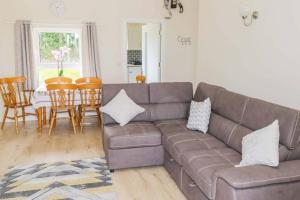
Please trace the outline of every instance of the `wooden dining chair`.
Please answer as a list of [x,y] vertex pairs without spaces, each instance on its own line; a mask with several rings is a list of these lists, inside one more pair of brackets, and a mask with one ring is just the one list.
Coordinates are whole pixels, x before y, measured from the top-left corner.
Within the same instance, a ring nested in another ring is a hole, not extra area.
[[[101,88],[102,84],[102,80],[96,77],[82,77],[84,78],[80,78],[76,80],[75,79],[76,84],[100,84],[99,88],[100,87]],[[81,109],[81,105],[79,105],[78,108],[78,113],[79,125],[81,122],[81,113],[82,115],[81,111],[84,109]],[[99,92],[99,96],[101,97],[101,89],[99,90],[96,91]],[[96,110],[93,109],[92,110],[88,110],[85,112],[92,112]],[[100,104],[101,104],[101,100],[99,99],[100,100]],[[98,122],[101,123],[101,122],[102,121]],[[99,120],[99,117],[98,118]]]
[[75,79],[76,84],[82,84],[91,83],[98,84],[102,84],[102,80],[96,77],[82,77],[84,78],[80,78],[76,80]]
[[[18,118],[23,118],[23,123],[25,126],[26,116],[31,115],[36,115],[36,113],[28,113],[26,112],[26,108],[32,106],[31,99],[32,96],[34,92],[34,90],[28,89],[26,89],[26,78],[24,77],[11,77],[7,78],[1,78],[0,81],[0,91],[3,101],[5,110],[1,127],[1,129],[3,129],[7,118],[15,121],[15,125],[17,133],[18,135],[19,131]],[[11,108],[14,112],[14,116],[9,118],[8,113]],[[21,115],[17,114],[19,109],[21,109],[22,114]]]
[[51,101],[51,118],[50,123],[49,136],[51,135],[54,124],[57,118],[57,114],[60,113],[69,112],[74,132],[76,135],[76,115],[75,96],[75,92],[77,88],[77,84],[65,84],[61,83],[63,84],[48,84],[47,87]]
[[62,83],[68,83],[68,84],[72,83],[72,79],[67,77],[52,77],[54,78],[50,78],[45,80],[45,84],[49,84]]
[[142,75],[137,75],[136,78],[137,83],[145,83],[146,79],[146,77]]
[[81,132],[83,131],[85,116],[86,118],[86,112],[92,112],[96,111],[98,119],[99,124],[101,125],[101,116],[100,112],[101,102],[101,86],[103,86],[99,83],[89,83],[85,84],[80,84],[77,86],[80,93],[81,103],[79,107],[79,123],[81,128]]
[[[70,84],[74,81],[70,78],[66,77],[51,77],[53,78],[46,79],[45,82],[46,86],[48,84]],[[50,109],[49,123],[51,123],[52,114],[53,114],[51,110]],[[46,116],[46,109],[45,107],[42,111],[42,115],[45,116]],[[56,120],[54,123],[55,125]],[[71,119],[71,116],[70,117]]]

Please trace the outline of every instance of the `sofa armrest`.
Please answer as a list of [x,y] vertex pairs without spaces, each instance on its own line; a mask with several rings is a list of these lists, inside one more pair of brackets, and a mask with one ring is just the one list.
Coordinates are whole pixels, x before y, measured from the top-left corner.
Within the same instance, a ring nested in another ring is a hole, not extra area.
[[275,168],[270,167],[266,166],[253,166],[225,169],[216,173],[217,182],[220,178],[221,179],[228,183],[231,186],[236,189],[241,189],[266,186],[274,184],[279,184],[300,181],[300,160],[296,160],[292,161],[288,161],[280,163],[279,167]]

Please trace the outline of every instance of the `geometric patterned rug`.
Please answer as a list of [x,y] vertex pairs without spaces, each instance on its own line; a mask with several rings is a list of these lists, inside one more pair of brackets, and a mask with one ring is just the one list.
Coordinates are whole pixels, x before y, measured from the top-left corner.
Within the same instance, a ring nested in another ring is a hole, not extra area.
[[0,182],[0,199],[11,200],[81,200],[117,200],[116,193],[113,191],[111,175],[104,158],[96,158],[92,159],[78,160],[66,162],[47,163],[23,166],[21,167],[11,167]]

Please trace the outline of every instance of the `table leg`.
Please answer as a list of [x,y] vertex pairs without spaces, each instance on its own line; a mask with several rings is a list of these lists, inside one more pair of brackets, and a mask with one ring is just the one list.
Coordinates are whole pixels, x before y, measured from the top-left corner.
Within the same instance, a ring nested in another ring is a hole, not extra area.
[[41,134],[42,130],[42,118],[43,108],[41,107],[37,109],[37,113],[38,123],[38,132],[40,132]]
[[47,111],[46,113],[46,107],[43,107],[43,111],[42,109],[43,115],[43,125],[45,126],[46,125],[46,121],[47,119],[46,115]]

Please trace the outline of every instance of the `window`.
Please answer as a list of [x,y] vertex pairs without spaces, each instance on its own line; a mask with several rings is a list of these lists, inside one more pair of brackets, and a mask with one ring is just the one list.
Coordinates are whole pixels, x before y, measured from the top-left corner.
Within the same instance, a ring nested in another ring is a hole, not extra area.
[[81,43],[81,29],[68,29],[68,30],[60,28],[36,28],[34,33],[35,43],[35,47],[36,63],[37,73],[39,85],[49,78],[54,77],[61,75],[72,78],[74,80],[82,76],[82,66]]

